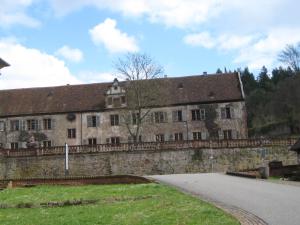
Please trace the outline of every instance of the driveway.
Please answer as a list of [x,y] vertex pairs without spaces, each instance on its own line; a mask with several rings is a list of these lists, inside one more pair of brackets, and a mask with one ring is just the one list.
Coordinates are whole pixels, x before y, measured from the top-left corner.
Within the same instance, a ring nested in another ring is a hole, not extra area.
[[300,186],[295,186],[284,184],[273,183],[265,181],[230,176],[222,174],[211,173],[209,174],[187,174],[163,175],[149,176],[159,181],[172,185],[191,193],[198,195],[205,198],[231,206],[240,208],[258,216],[271,225],[300,225]]

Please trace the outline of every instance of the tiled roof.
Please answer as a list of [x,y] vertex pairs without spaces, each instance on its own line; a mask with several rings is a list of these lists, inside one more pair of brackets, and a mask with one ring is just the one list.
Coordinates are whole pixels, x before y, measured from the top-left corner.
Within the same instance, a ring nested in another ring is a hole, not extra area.
[[[0,91],[0,117],[37,114],[49,114],[70,112],[101,111],[105,110],[105,93],[112,83],[96,83],[94,84],[70,85],[54,87],[36,88],[20,89],[4,90]],[[243,100],[238,76],[235,72],[230,74],[206,75],[189,76],[185,77],[161,78],[155,81],[161,84],[158,86],[165,88],[164,93],[168,95],[164,103],[158,105],[176,105],[192,103],[226,102]],[[124,82],[120,82],[120,85],[124,85]]]

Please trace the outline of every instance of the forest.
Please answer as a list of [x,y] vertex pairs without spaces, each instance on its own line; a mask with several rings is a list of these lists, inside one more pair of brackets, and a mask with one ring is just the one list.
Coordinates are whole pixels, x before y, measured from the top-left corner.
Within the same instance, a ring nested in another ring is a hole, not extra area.
[[250,72],[248,68],[239,69],[244,89],[248,119],[249,137],[256,137],[293,136],[299,136],[300,132],[300,59],[300,43],[297,45],[287,45],[278,56],[278,60],[283,63],[284,67],[276,67],[269,71],[265,66],[262,67],[258,75],[254,76],[254,74]]

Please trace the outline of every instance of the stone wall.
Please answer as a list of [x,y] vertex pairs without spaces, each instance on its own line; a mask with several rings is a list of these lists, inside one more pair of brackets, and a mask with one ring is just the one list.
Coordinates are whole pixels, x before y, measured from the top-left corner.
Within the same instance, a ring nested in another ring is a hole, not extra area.
[[[98,144],[103,144],[107,143],[107,139],[111,137],[120,137],[120,141],[124,143],[128,142],[129,133],[123,120],[124,112],[117,109],[111,109],[103,112],[90,112],[74,113],[75,118],[71,121],[67,120],[68,113],[58,114],[21,116],[5,118],[0,118],[0,122],[5,123],[5,129],[0,130],[0,147],[7,148],[11,148],[11,143],[18,143],[19,148],[26,148],[26,141],[20,140],[24,133],[29,134],[39,134],[45,137],[43,140],[51,141],[51,146],[60,146],[66,143],[70,145],[87,145],[89,138],[96,138]],[[150,112],[164,112],[166,116],[165,121],[161,123],[154,123],[150,121],[144,122],[141,128],[141,137],[144,142],[156,141],[156,134],[164,134],[166,141],[173,141],[175,133],[182,133],[184,140],[193,140],[193,132],[201,132],[202,139],[209,139],[211,134],[215,130],[219,131],[218,138],[223,139],[223,130],[232,130],[232,139],[242,139],[247,138],[246,110],[244,101],[237,102],[206,104],[195,104],[176,106],[153,108]],[[204,120],[197,120],[193,121],[191,111],[197,109],[205,109],[205,116]],[[221,108],[228,107],[232,110],[232,118],[228,119],[221,118]],[[95,116],[99,118],[99,124],[95,127],[88,127],[87,116]],[[118,126],[111,126],[110,115],[118,113],[120,122]],[[38,121],[37,131],[28,130],[27,123],[28,120],[34,120]],[[174,122],[172,116],[172,111],[182,111],[182,121],[178,122]],[[17,131],[11,129],[11,122],[15,120],[19,121],[25,126],[20,126]],[[44,119],[51,119],[51,130],[44,129],[43,122]],[[68,129],[76,129],[76,138],[70,138],[67,137]],[[135,125],[132,125],[132,129],[134,130]],[[43,143],[40,140],[40,145]]]
[[[256,168],[273,160],[280,160],[285,165],[297,164],[297,153],[289,151],[287,146],[267,146],[269,147],[235,148],[216,148],[212,149],[208,148],[195,148],[167,150],[150,150],[126,151],[118,151],[91,153],[84,153],[70,154],[69,159],[69,176],[88,176],[119,175],[126,174],[139,175],[184,173],[211,172],[224,172],[228,170],[234,171],[239,170]],[[44,178],[61,177],[65,176],[64,168],[65,163],[63,154],[28,156],[6,156],[2,154],[0,157],[0,179],[39,178]]]

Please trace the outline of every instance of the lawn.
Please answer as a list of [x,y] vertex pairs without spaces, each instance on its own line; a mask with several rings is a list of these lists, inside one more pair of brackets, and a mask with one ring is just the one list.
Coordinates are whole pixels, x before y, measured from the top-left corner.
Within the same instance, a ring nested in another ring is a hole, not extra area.
[[[44,224],[55,225],[89,225],[87,224],[120,225],[124,224],[133,225],[141,224],[158,225],[169,225],[174,224],[183,225],[188,224],[192,225],[196,224],[203,225],[239,225],[238,221],[220,210],[209,204],[167,186],[153,183],[149,184],[127,185],[98,185],[76,186],[41,186],[26,188],[7,189],[0,192],[0,225],[35,225]],[[93,204],[88,204],[64,206],[45,207],[45,203],[53,202],[62,203],[67,201],[71,202],[75,200],[85,201],[94,200]],[[29,206],[32,208],[25,208]]]

